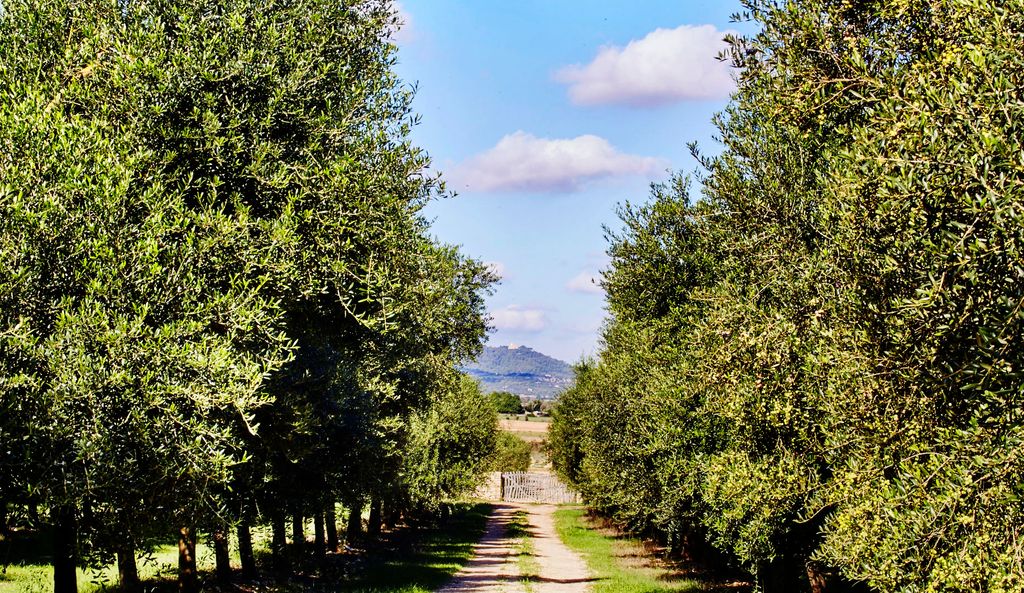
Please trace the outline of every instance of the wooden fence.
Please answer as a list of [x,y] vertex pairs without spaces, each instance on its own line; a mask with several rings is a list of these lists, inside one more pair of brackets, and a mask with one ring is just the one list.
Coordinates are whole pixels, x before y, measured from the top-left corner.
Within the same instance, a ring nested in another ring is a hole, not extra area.
[[577,493],[571,490],[554,475],[545,473],[515,472],[517,473],[502,473],[500,481],[500,500],[514,502],[529,502],[561,504],[566,503],[579,503],[579,497]]

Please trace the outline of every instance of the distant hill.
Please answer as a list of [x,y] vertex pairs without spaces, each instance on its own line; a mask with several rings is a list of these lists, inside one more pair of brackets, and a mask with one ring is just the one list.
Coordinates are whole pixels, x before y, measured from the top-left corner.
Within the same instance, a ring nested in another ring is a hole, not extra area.
[[560,392],[572,384],[573,376],[572,368],[566,363],[543,354],[525,346],[500,346],[496,347],[486,347],[477,360],[468,362],[461,369],[478,380],[485,392],[508,391],[516,394],[539,399],[552,399]]

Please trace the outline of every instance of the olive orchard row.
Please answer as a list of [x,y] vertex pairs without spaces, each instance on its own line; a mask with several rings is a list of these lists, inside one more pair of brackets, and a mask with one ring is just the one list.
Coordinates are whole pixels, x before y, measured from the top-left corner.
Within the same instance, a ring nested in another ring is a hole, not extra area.
[[656,188],[650,204],[622,208],[623,230],[610,241],[611,268],[604,277],[611,316],[599,357],[578,367],[575,387],[562,397],[551,430],[556,469],[595,507],[636,531],[657,531],[677,550],[698,553],[704,541],[754,574],[763,591],[872,590],[886,592],[1024,591],[1024,488],[1024,147],[1024,2],[894,0],[882,2],[746,0],[755,35],[733,40],[729,57],[737,67],[738,90],[717,123],[724,150],[717,157],[700,156],[703,199],[691,202],[685,178]]
[[[46,508],[40,519],[55,533],[55,591],[75,591],[75,564],[105,562],[117,555],[124,590],[139,589],[135,557],[173,532],[180,537],[182,591],[196,589],[194,549],[197,531],[211,533],[222,548],[233,525],[248,551],[249,525],[270,523],[278,568],[284,570],[285,517],[329,517],[337,500],[356,511],[371,504],[371,517],[431,511],[445,498],[471,486],[494,442],[496,415],[476,388],[457,374],[454,365],[478,350],[486,330],[482,299],[495,279],[485,266],[430,238],[421,207],[445,189],[427,173],[428,157],[409,143],[411,91],[394,75],[396,15],[383,0],[259,2],[255,1],[5,0],[0,8],[0,509]],[[251,554],[243,553],[244,570],[253,571]]]

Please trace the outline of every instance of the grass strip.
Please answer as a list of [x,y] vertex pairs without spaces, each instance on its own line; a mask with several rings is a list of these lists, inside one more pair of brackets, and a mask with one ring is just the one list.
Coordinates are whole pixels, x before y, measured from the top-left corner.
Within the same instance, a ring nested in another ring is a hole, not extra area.
[[517,540],[515,544],[515,550],[520,577],[526,593],[534,593],[534,579],[539,575],[540,567],[536,559],[535,550],[529,524],[527,520],[528,514],[524,511],[517,511],[513,516],[507,530],[508,538]]
[[584,558],[595,580],[592,589],[593,593],[696,593],[705,590],[700,584],[688,579],[673,579],[668,570],[655,567],[646,562],[627,561],[627,558],[643,558],[643,548],[638,540],[608,536],[588,524],[583,509],[561,509],[555,512],[556,531],[566,545]]

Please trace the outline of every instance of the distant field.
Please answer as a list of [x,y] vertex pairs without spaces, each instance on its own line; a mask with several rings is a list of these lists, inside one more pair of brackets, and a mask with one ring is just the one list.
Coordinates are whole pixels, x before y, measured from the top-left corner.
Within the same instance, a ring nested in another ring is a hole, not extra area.
[[498,421],[501,429],[515,434],[529,442],[534,442],[546,440],[550,423],[550,418],[532,418],[527,421],[503,418]]
[[519,422],[525,425],[536,426],[543,424],[551,424],[551,416],[525,416],[529,420],[523,420],[524,416],[522,414],[498,414],[498,420],[502,422]]

